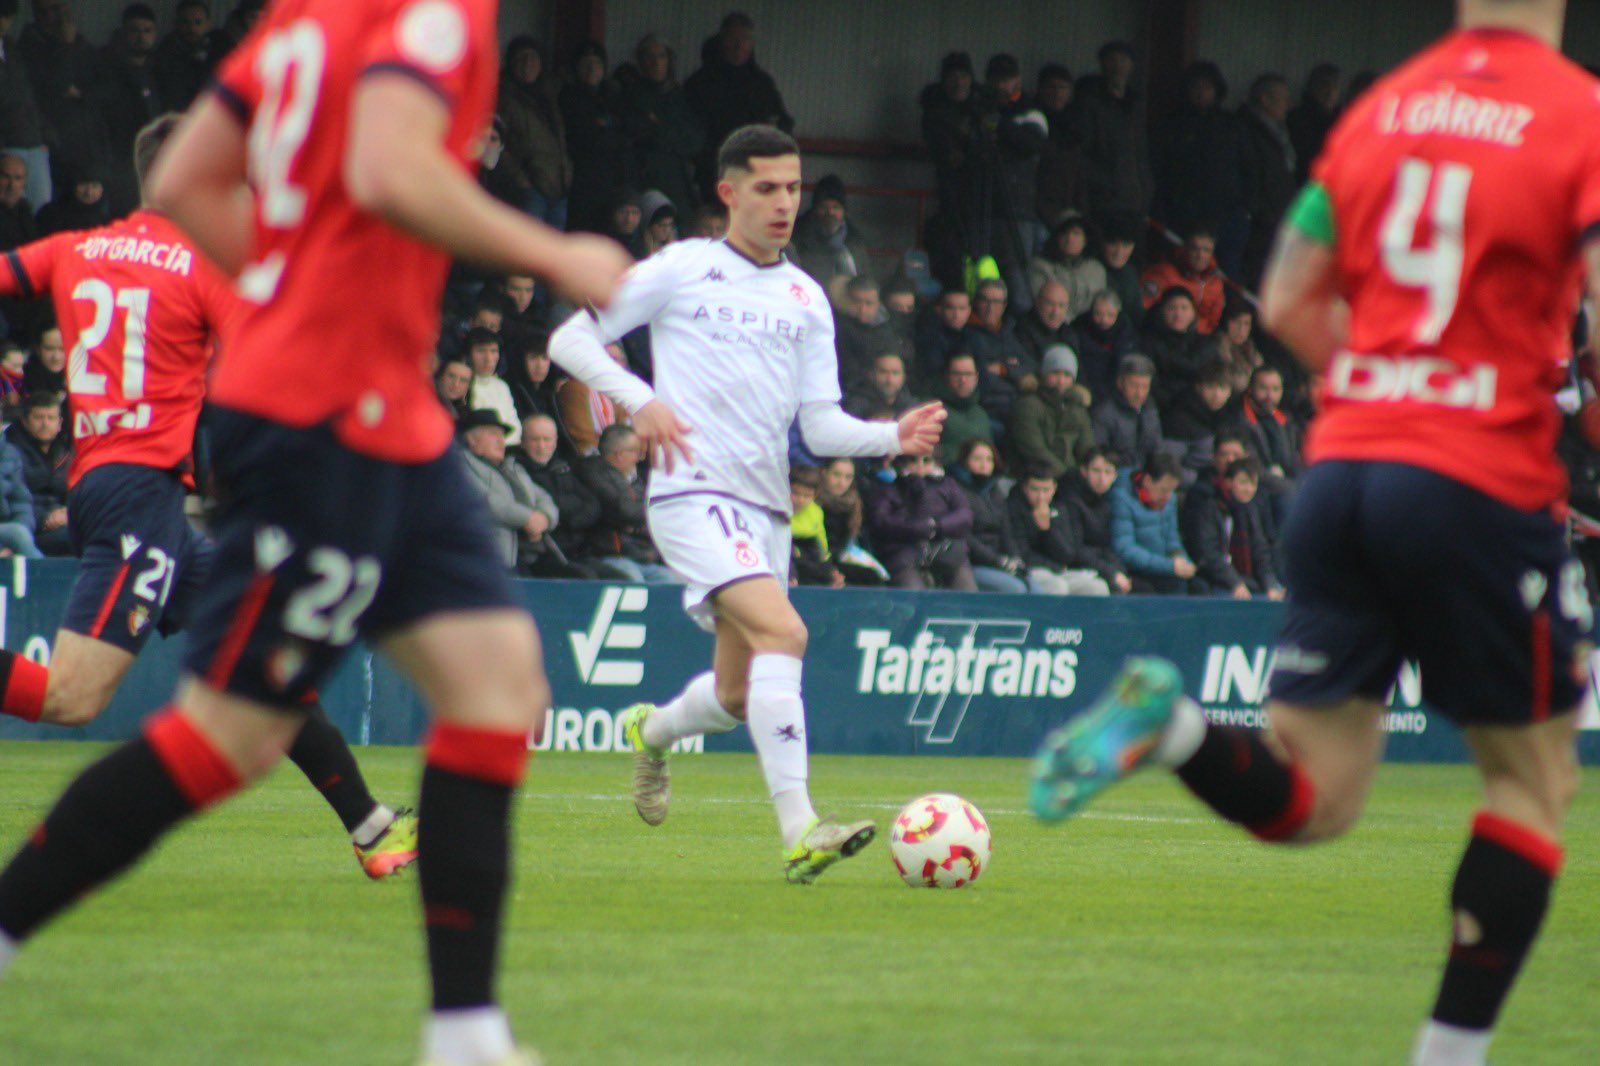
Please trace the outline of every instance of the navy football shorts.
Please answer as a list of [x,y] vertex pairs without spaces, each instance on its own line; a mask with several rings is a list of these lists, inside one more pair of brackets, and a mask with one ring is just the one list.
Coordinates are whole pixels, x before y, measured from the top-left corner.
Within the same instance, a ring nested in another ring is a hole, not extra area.
[[219,511],[215,527],[218,557],[190,624],[186,669],[212,686],[246,699],[292,708],[325,679],[357,636],[380,637],[442,612],[515,607],[513,592],[491,536],[488,512],[454,449],[424,464],[398,464],[359,454],[340,443],[329,426],[295,428],[223,408],[212,408],[207,414]]
[[214,547],[188,524],[184,514],[185,487],[176,473],[139,465],[109,464],[88,471],[71,490],[68,499],[68,528],[72,546],[82,558],[61,625],[64,629],[105,642],[137,655],[154,631],[169,635],[182,627],[210,571]]
[[1419,663],[1424,701],[1460,725],[1510,725],[1536,722],[1577,708],[1588,676],[1585,658],[1592,618],[1581,565],[1569,556],[1563,524],[1548,512],[1523,512],[1443,475],[1406,464],[1325,460],[1305,474],[1285,527],[1285,558],[1290,598],[1270,684],[1271,698],[1302,706],[1326,705],[1355,696],[1385,699],[1405,658]]

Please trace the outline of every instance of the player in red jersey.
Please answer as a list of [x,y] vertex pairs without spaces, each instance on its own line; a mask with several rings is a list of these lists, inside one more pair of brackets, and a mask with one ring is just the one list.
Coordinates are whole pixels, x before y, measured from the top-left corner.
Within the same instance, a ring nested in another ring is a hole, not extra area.
[[1558,54],[1565,0],[1459,0],[1459,29],[1376,84],[1340,120],[1286,224],[1265,287],[1265,322],[1313,371],[1327,375],[1323,409],[1311,431],[1310,460],[1285,531],[1290,600],[1272,671],[1268,735],[1208,724],[1170,662],[1131,660],[1108,697],[1048,738],[1035,766],[1033,808],[1045,819],[1062,819],[1137,766],[1164,763],[1217,812],[1269,841],[1307,843],[1337,837],[1358,819],[1383,749],[1382,714],[1402,657],[1418,661],[1427,703],[1459,724],[1484,781],[1484,798],[1452,888],[1453,938],[1436,1004],[1413,1049],[1415,1064],[1482,1064],[1500,1008],[1537,936],[1562,859],[1561,826],[1576,789],[1576,713],[1585,691],[1592,614],[1580,565],[1569,556],[1562,519],[1566,484],[1554,450],[1560,421],[1555,404],[1583,283],[1600,295],[1600,83]]
[[[192,487],[191,450],[205,387],[205,373],[219,339],[242,306],[225,278],[201,256],[173,222],[143,208],[125,219],[94,230],[62,233],[7,253],[0,262],[0,296],[51,297],[69,355],[68,388],[75,454],[69,473],[69,529],[80,565],[48,668],[11,651],[0,650],[0,713],[65,726],[82,726],[100,716],[152,633],[178,631],[211,572],[214,547],[188,525],[183,512],[185,487]],[[416,860],[416,817],[408,810],[395,811],[373,799],[349,747],[320,706],[312,705],[288,755],[323,794],[345,825],[364,871],[374,878],[391,875]],[[135,141],[135,166],[141,182],[179,118],[171,114],[148,125]]]
[[[455,1063],[522,1062],[492,988],[509,869],[509,813],[532,733],[550,703],[536,631],[496,560],[486,510],[450,445],[451,426],[433,394],[427,372],[451,256],[519,275],[542,274],[576,300],[606,305],[629,259],[605,238],[561,235],[486,196],[471,173],[496,95],[495,0],[279,0],[220,69],[215,87],[197,101],[152,175],[152,197],[237,284],[249,308],[212,381],[209,421],[219,499],[217,563],[192,625],[186,677],[175,705],[72,785],[0,877],[0,963],[49,917],[130,864],[183,817],[230,794],[277,762],[300,726],[302,701],[359,634],[377,642],[422,691],[437,721],[428,738],[420,801],[419,868],[433,996],[423,1043],[429,1060]],[[352,300],[352,287],[383,278],[386,300]]]

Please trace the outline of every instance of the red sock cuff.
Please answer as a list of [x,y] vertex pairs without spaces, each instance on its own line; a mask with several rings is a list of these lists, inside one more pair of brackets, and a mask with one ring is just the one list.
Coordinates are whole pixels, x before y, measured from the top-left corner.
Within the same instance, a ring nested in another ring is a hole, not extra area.
[[1299,832],[1309,820],[1314,806],[1315,790],[1310,780],[1298,765],[1292,765],[1288,768],[1291,776],[1291,792],[1286,806],[1278,816],[1267,822],[1248,826],[1249,831],[1259,839],[1268,842],[1279,842],[1287,840]]
[[197,811],[239,790],[242,781],[237,771],[206,737],[185,717],[174,708],[168,708],[148,718],[143,729],[144,735],[176,786]]
[[1473,835],[1520,856],[1553,878],[1559,874],[1565,853],[1559,844],[1533,829],[1492,812],[1482,811],[1477,814],[1472,825]]
[[48,679],[48,668],[18,654],[12,660],[4,689],[0,696],[0,712],[31,722],[37,722],[42,714]]
[[427,765],[462,776],[514,788],[523,777],[528,756],[528,735],[526,731],[477,728],[438,722],[431,728],[426,743]]

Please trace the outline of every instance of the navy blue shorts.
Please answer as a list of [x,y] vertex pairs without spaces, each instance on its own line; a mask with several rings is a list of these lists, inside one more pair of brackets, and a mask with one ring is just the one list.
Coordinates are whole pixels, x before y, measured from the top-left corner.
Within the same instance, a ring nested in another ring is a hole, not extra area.
[[425,464],[397,464],[356,453],[339,442],[328,426],[297,428],[214,407],[207,414],[217,500],[217,559],[190,626],[186,669],[213,686],[246,699],[292,708],[325,679],[356,636],[379,637],[441,612],[515,607],[513,592],[491,536],[488,511],[454,449]]
[[74,550],[82,557],[61,627],[103,641],[137,655],[154,631],[170,634],[182,628],[209,573],[214,549],[210,542],[190,526],[184,515],[185,487],[175,473],[138,465],[110,464],[90,470],[71,490],[68,500],[68,529]]
[[1563,524],[1548,513],[1519,511],[1455,480],[1417,467],[1394,463],[1332,461],[1316,464],[1303,479],[1285,529],[1285,557],[1290,598],[1270,684],[1271,698],[1302,706],[1324,705],[1355,696],[1386,699],[1403,658],[1419,663],[1425,702],[1459,724],[1526,724],[1577,708],[1587,677],[1585,653],[1592,621],[1581,565],[1570,557]]

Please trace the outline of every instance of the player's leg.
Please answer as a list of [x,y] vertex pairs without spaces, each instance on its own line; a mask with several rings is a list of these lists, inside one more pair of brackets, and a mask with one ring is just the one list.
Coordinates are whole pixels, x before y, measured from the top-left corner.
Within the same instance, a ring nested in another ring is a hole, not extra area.
[[1539,932],[1563,859],[1560,830],[1579,783],[1575,745],[1577,714],[1569,714],[1530,726],[1468,726],[1464,733],[1484,779],[1484,805],[1476,817],[1451,889],[1452,943],[1434,1008],[1417,1042],[1413,1061],[1421,1066],[1482,1064],[1496,1019]]
[[375,799],[346,740],[319,703],[308,703],[304,709],[305,722],[288,751],[288,756],[336,814],[350,838],[358,862],[367,876],[379,880],[411,865],[417,859],[417,815],[407,807],[392,808]]
[[133,651],[62,628],[56,635],[48,668],[12,651],[0,651],[0,677],[4,695],[0,697],[0,712],[27,720],[73,727],[89,724],[107,707],[135,659]]

